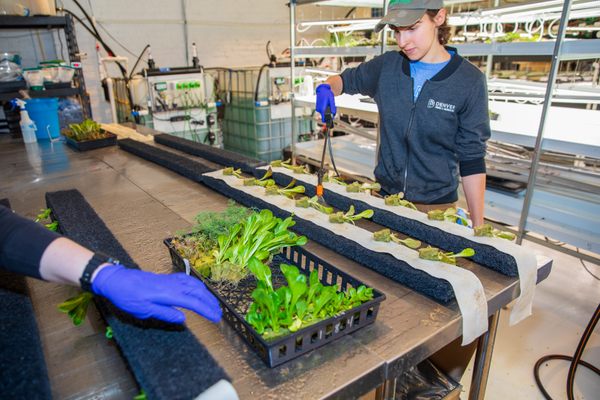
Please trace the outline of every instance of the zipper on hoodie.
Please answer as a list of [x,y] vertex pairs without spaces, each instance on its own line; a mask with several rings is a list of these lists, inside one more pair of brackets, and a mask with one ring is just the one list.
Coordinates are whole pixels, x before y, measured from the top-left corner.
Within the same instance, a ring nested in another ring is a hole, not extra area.
[[408,127],[405,134],[406,153],[405,162],[404,179],[403,188],[403,192],[406,196],[407,185],[407,181],[409,161],[409,151],[410,149],[409,138],[411,131],[414,117],[416,108],[416,103],[420,94],[428,81],[424,82],[420,92],[416,100],[414,97],[414,80],[411,76],[411,86],[412,106],[409,121]]

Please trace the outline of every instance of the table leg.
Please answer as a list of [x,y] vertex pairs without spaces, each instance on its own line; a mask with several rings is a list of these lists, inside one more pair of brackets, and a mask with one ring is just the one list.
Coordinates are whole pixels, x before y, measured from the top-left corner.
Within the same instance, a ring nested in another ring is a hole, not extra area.
[[396,390],[397,379],[393,379],[387,380],[380,386],[376,388],[375,396],[375,400],[395,400],[395,396]]
[[485,394],[489,373],[498,324],[500,310],[499,310],[489,317],[489,327],[488,331],[478,339],[477,348],[469,396],[469,400],[482,400],[485,398]]

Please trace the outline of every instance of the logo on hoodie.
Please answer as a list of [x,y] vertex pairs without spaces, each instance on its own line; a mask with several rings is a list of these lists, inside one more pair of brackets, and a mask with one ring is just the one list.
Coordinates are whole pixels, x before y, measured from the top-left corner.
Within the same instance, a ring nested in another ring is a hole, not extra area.
[[457,107],[453,104],[451,104],[440,102],[430,98],[427,104],[427,108],[433,108],[444,111],[453,113],[454,111],[455,113],[455,107]]

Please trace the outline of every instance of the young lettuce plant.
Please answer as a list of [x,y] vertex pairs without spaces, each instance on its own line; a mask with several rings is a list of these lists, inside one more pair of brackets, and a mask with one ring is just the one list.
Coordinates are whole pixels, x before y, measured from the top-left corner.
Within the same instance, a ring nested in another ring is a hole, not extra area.
[[354,224],[354,222],[363,218],[371,218],[374,213],[372,209],[368,209],[360,213],[355,215],[355,209],[353,205],[351,205],[349,210],[345,214],[343,211],[335,213],[329,215],[329,221],[332,223],[343,223],[348,222]]
[[347,186],[348,184],[341,179],[337,177],[333,176],[330,176],[326,174],[325,176],[324,174],[323,181],[325,182],[329,182],[337,184],[343,186]]
[[236,178],[243,179],[242,173],[241,169],[235,169],[232,167],[227,167],[222,170],[224,176],[235,176]]
[[50,208],[46,208],[48,209],[41,209],[34,222],[38,223],[42,223],[48,230],[55,232],[57,232],[59,226],[58,221],[51,221],[47,223],[43,221],[47,221],[51,219],[51,212],[52,212]]
[[470,257],[474,255],[475,251],[471,248],[465,248],[460,252],[455,254],[451,252],[444,252],[437,248],[429,246],[419,250],[419,257],[423,259],[435,261],[439,261],[450,264],[456,265],[456,259],[460,257]]
[[432,220],[447,221],[453,223],[459,223],[460,225],[467,226],[469,225],[467,220],[462,216],[458,214],[456,208],[451,207],[445,210],[432,210],[427,213],[428,219]]
[[337,315],[372,299],[373,295],[373,290],[362,285],[358,288],[351,288],[347,291],[338,293],[337,286],[325,286],[319,281],[317,269],[311,272],[307,281],[307,277],[299,271],[297,267],[285,264],[280,264],[280,269],[287,282],[287,286],[282,286],[275,291],[272,284],[270,268],[254,257],[249,260],[249,268],[256,278],[257,282],[257,287],[252,293],[253,302],[250,306],[245,318],[259,334],[268,339],[277,337],[290,332],[294,332],[319,320]]
[[72,321],[75,326],[79,326],[83,321],[87,314],[88,307],[93,297],[93,295],[89,292],[82,292],[77,295],[73,297],[58,305],[59,312],[60,311],[68,314]]
[[496,237],[512,241],[516,238],[515,234],[511,232],[502,231],[493,228],[492,224],[485,224],[474,228],[474,235],[480,237]]
[[411,202],[407,200],[403,199],[404,195],[401,191],[400,193],[385,196],[384,201],[386,205],[391,206],[400,206],[409,208],[415,210],[417,210],[416,206]]
[[305,192],[305,187],[300,185],[295,187],[296,181],[294,178],[285,188],[280,188],[276,185],[266,186],[265,189],[265,195],[281,195],[285,196],[289,198],[293,198],[297,194],[301,194]]
[[226,235],[218,236],[218,250],[214,250],[215,264],[211,270],[211,278],[216,281],[225,280],[237,282],[247,276],[247,267],[251,258],[254,257],[261,262],[267,260],[283,248],[289,246],[300,246],[306,244],[307,240],[305,236],[298,236],[287,229],[295,224],[291,216],[283,220],[274,216],[270,210],[262,210],[261,212],[250,215],[246,220],[233,226]]
[[277,160],[271,161],[270,165],[273,167],[281,167],[286,168],[293,171],[294,173],[305,174],[309,174],[308,166],[304,165],[292,165],[290,159],[284,161],[280,160]]
[[406,239],[402,239],[398,238],[395,234],[391,233],[390,229],[387,228],[373,233],[373,237],[375,241],[389,242],[392,241],[396,243],[401,244],[412,249],[418,249],[421,245],[421,241],[407,237]]
[[269,179],[272,175],[272,170],[270,167],[265,174],[260,179],[252,178],[246,178],[243,182],[244,186],[260,186],[265,187],[275,185],[275,181],[273,179]]
[[380,191],[381,187],[379,183],[375,183],[371,184],[367,183],[362,184],[359,182],[353,182],[352,184],[346,185],[346,191],[354,193],[370,191]]
[[333,212],[333,208],[324,205],[320,203],[318,197],[314,196],[311,198],[304,196],[294,202],[296,207],[307,208],[311,207],[325,214],[330,214]]

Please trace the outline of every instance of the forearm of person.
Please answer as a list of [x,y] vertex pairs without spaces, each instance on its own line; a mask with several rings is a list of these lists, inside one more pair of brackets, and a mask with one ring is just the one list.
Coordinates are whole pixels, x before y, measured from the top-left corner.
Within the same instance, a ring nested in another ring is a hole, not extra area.
[[486,178],[486,173],[481,173],[479,174],[475,174],[462,177],[463,190],[466,198],[471,220],[472,220],[473,227],[481,226],[484,222],[484,205]]
[[[62,237],[53,241],[45,250],[40,261],[40,274],[43,279],[52,282],[68,284],[79,286],[79,280],[86,266],[92,257],[93,252],[82,246],[66,238]],[[104,267],[111,264],[106,263],[99,266],[94,272],[92,276],[92,281],[100,270]]]
[[325,83],[329,84],[334,95],[337,96],[341,95],[343,91],[343,81],[340,75],[336,75],[328,78]]

